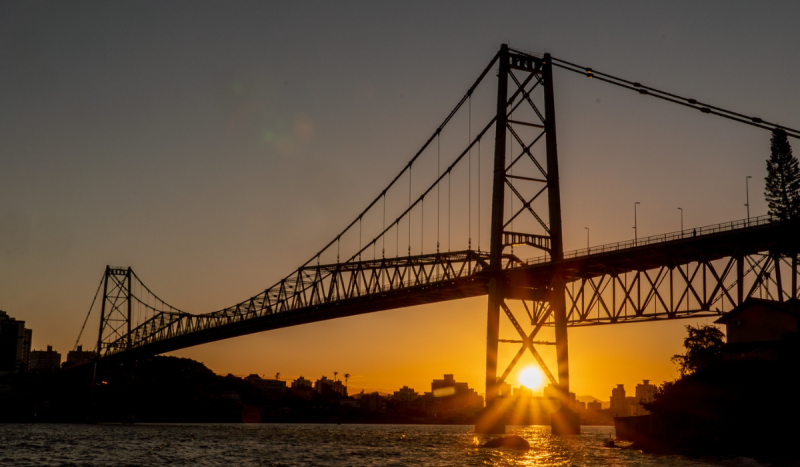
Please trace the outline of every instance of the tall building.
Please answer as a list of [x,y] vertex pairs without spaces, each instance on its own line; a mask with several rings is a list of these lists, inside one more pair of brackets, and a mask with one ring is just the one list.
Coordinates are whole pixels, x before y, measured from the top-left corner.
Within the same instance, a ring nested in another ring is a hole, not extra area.
[[29,366],[32,330],[25,328],[24,321],[17,320],[9,316],[6,312],[0,311],[0,375],[15,372],[19,372],[27,370]]
[[35,350],[31,352],[30,361],[30,371],[49,372],[59,370],[61,363],[61,356],[59,352],[53,350],[52,346],[48,345],[46,350]]
[[97,355],[94,351],[83,351],[82,345],[78,345],[76,349],[68,352],[66,361],[63,366],[78,365],[94,361]]
[[610,402],[610,410],[614,416],[620,417],[629,416],[630,414],[629,405],[626,401],[626,393],[623,384],[618,384],[616,388],[612,389],[612,392]]

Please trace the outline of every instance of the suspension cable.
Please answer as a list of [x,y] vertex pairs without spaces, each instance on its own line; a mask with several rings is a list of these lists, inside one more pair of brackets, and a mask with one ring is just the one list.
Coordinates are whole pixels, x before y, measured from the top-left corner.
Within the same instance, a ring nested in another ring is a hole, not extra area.
[[[437,237],[436,250],[439,254],[440,236],[440,188],[441,188],[440,184],[437,184],[437,208],[436,212],[437,222]],[[440,167],[440,133],[437,139],[437,178],[439,178],[441,174]]]
[[[411,216],[409,216],[408,221],[408,256],[411,257]],[[411,184],[412,186],[411,177],[412,173],[409,166],[409,177],[408,206],[407,213],[411,208]],[[398,221],[398,227],[399,225],[399,219]]]
[[105,278],[105,274],[101,279],[99,284],[95,295],[90,306],[89,311],[82,326],[75,344],[72,350],[76,350],[79,343],[83,332],[87,323],[92,310],[101,287]]
[[[468,175],[468,250],[471,250],[471,183],[471,157],[472,149],[470,148],[469,152]],[[471,140],[471,97],[470,95],[468,106],[468,144]]]
[[[434,138],[438,135],[439,129],[444,128],[458,111],[464,103],[486,76],[499,58],[500,54],[499,51],[492,59],[487,66],[462,98],[439,126],[436,132],[429,138],[412,158],[394,178],[383,191],[382,194],[386,193],[400,178],[404,174],[406,170],[410,171],[413,164],[422,154],[433,141]],[[364,215],[368,211],[380,200],[380,194],[362,212],[359,217]],[[358,218],[356,218],[339,234],[340,236],[353,227]],[[337,240],[332,240],[319,251],[320,254],[332,246],[333,242]],[[314,259],[313,255],[309,260],[304,263],[301,268],[306,266]]]
[[635,91],[643,95],[650,95],[657,98],[698,110],[707,114],[712,114],[742,123],[764,129],[771,130],[781,129],[794,138],[800,139],[800,131],[761,119],[757,117],[753,117],[700,102],[694,99],[684,97],[620,78],[604,73],[596,71],[589,67],[584,67],[552,56],[554,66],[579,74],[624,88]]
[[[487,124],[476,137],[472,142],[469,147],[465,148],[460,154],[439,178],[432,183],[406,210],[397,217],[397,218],[387,229],[375,236],[368,246],[377,241],[380,236],[385,235],[387,230],[391,228],[395,225],[399,225],[399,221],[409,213],[417,204],[421,203],[423,198],[432,192],[432,191],[437,184],[441,182],[445,175],[450,171],[467,155],[470,148],[481,140],[481,139],[490,128],[492,128],[496,121],[496,115]],[[357,257],[358,257],[358,253],[356,253],[347,261],[351,261]],[[411,230],[409,226],[409,240]],[[409,253],[410,251],[410,244],[409,246]]]
[[175,307],[174,307],[160,298],[147,287],[136,274],[134,270],[130,269],[132,274],[143,288],[154,297],[154,299],[160,302],[165,306],[169,307],[171,313],[176,312],[186,314],[186,313]]

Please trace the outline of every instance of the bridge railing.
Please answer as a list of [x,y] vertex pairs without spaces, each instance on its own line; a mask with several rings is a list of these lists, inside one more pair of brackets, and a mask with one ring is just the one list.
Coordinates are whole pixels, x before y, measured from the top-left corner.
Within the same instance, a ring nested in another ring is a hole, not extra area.
[[[566,259],[585,256],[636,247],[662,243],[671,241],[745,228],[761,226],[776,222],[779,218],[769,215],[755,217],[706,226],[650,236],[638,239],[606,244],[565,252],[563,257]],[[525,264],[531,265],[548,262],[550,259],[548,255],[526,259]]]

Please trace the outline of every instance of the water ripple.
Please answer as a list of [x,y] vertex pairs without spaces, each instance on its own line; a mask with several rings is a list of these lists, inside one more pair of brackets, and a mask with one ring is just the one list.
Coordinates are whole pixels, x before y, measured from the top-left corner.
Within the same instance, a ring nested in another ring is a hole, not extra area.
[[180,425],[0,425],[0,466],[86,467],[103,466],[242,466],[246,467],[345,466],[416,466],[433,467],[456,466],[553,466],[619,466],[623,467],[678,466],[703,467],[707,466],[754,467],[762,465],[750,459],[700,460],[676,456],[660,456],[627,450],[604,448],[603,443],[614,431],[609,427],[582,427],[582,435],[568,438],[552,436],[549,427],[509,427],[509,431],[527,439],[533,448],[528,452],[478,447],[489,438],[472,433],[472,426],[273,424],[248,425],[204,424]]

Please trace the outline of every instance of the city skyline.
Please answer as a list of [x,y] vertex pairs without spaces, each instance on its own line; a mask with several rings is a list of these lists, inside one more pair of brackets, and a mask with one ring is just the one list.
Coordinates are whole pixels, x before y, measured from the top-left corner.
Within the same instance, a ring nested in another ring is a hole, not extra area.
[[[13,65],[0,74],[9,101],[0,132],[5,143],[0,165],[0,308],[33,328],[33,349],[51,345],[63,354],[71,349],[106,264],[132,266],[163,299],[187,311],[202,313],[226,307],[266,288],[305,261],[369,203],[451,108],[502,42],[537,53],[547,52],[603,71],[795,127],[800,94],[792,85],[800,73],[792,28],[765,26],[786,23],[798,8],[788,3],[768,13],[740,3],[721,14],[712,5],[698,6],[691,21],[675,9],[638,5],[619,16],[598,10],[561,32],[557,24],[567,24],[571,7],[549,5],[540,10],[509,3],[494,9],[470,3],[455,17],[478,31],[441,24],[452,11],[436,5],[428,18],[416,7],[243,7],[234,10],[203,6],[190,13],[150,5],[137,9],[116,5],[84,15],[69,6],[4,6],[0,21],[10,40],[0,46],[0,56]],[[632,239],[636,201],[638,237],[745,217],[745,185],[748,175],[751,216],[766,214],[762,192],[770,133],[682,109],[560,72],[557,87],[565,250],[584,248],[589,226],[593,245]],[[303,325],[181,350],[170,354],[199,360],[220,374],[332,374],[335,369],[352,373],[349,384],[388,393],[404,384],[415,387],[447,371],[483,393],[486,299],[482,297]],[[692,320],[569,329],[573,393],[601,397],[616,384],[634,385],[645,377],[655,384],[678,377],[670,356],[680,352],[685,325],[699,322]],[[522,28],[536,12],[550,14],[559,21]],[[554,368],[554,352],[545,347],[541,355]],[[526,354],[519,370],[536,363]],[[478,29],[488,17],[499,24]],[[512,34],[499,20],[515,22]],[[531,14],[511,18],[520,7]],[[515,336],[509,326],[501,337]]]

